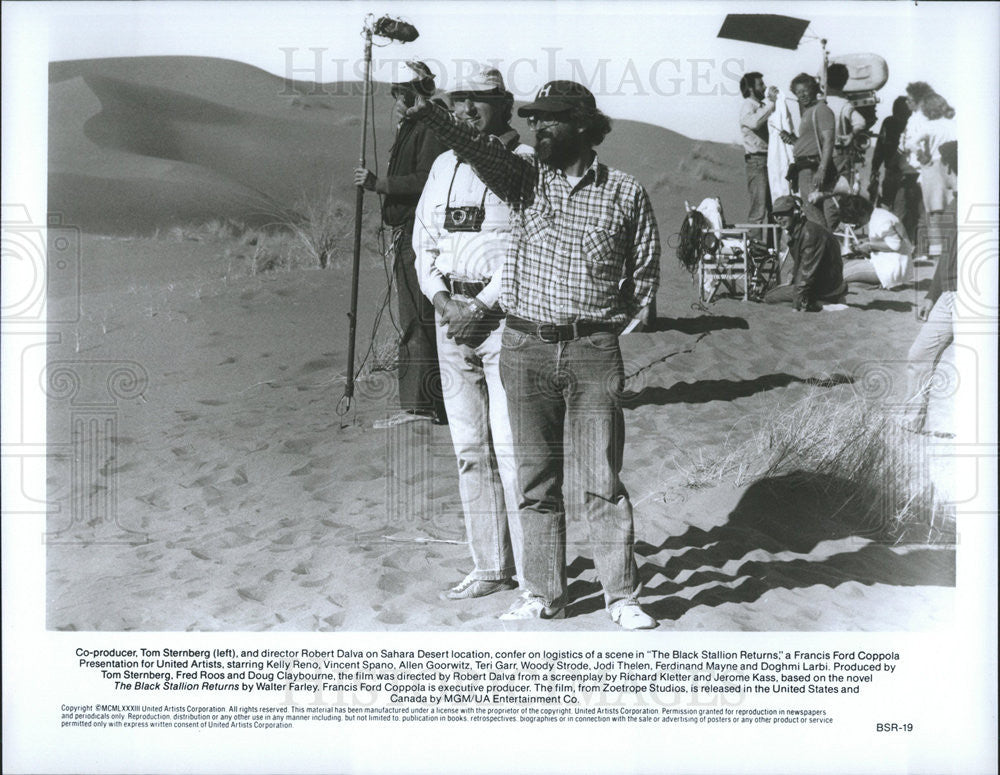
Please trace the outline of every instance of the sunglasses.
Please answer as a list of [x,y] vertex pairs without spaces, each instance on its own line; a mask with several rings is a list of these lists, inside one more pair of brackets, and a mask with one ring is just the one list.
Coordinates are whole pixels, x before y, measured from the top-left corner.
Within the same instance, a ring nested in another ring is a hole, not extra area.
[[546,128],[557,124],[566,122],[569,117],[568,111],[556,114],[534,115],[527,117],[527,124],[530,129],[535,130],[541,128]]

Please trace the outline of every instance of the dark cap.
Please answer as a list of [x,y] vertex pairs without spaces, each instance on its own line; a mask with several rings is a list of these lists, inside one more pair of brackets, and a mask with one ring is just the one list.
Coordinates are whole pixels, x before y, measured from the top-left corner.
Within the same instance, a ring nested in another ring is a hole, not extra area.
[[800,210],[800,204],[796,197],[787,195],[776,198],[772,207],[772,214],[778,214],[791,213]]
[[412,78],[407,81],[393,82],[392,87],[411,87],[420,94],[426,97],[432,96],[435,91],[435,77],[426,64],[420,61],[410,60],[405,64],[414,74]]
[[534,102],[519,108],[517,113],[521,117],[527,117],[539,112],[546,112],[553,113],[564,112],[578,106],[596,108],[596,103],[593,94],[584,86],[575,82],[563,80],[557,80],[546,83],[537,93]]

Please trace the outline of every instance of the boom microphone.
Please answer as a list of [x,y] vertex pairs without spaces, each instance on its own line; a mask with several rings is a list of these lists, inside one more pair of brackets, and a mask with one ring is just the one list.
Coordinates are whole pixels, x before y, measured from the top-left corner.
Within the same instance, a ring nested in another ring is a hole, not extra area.
[[383,16],[374,23],[373,31],[376,35],[404,43],[411,42],[419,36],[417,29],[412,25],[399,19],[394,19],[388,16]]

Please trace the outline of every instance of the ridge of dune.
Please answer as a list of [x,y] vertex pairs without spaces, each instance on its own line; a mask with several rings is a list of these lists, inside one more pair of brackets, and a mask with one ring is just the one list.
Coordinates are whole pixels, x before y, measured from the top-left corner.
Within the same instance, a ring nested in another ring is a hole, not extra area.
[[[359,84],[293,82],[243,63],[217,58],[160,56],[65,61],[50,63],[50,207],[84,230],[101,232],[112,222],[117,233],[142,233],[150,224],[179,225],[172,217],[206,221],[224,216],[242,217],[237,203],[253,192],[250,220],[266,199],[271,213],[287,212],[307,200],[352,199],[353,187],[350,172],[355,165],[362,104]],[[735,212],[742,210],[745,193],[739,166],[742,156],[735,146],[696,141],[662,127],[616,119],[610,141],[598,150],[604,162],[634,174],[648,189],[665,233],[683,217],[683,201],[718,195]],[[148,177],[149,205],[144,213],[141,200],[132,202],[128,211],[111,212],[95,221],[95,203],[82,207],[80,198],[109,197],[105,210],[113,211],[120,200],[133,200],[134,190],[116,194],[111,180]],[[156,192],[163,159],[204,169],[205,175],[192,174],[186,202],[174,201],[182,193],[166,179]],[[377,149],[384,165],[391,144],[385,92],[376,85],[375,122]],[[233,188],[224,212],[216,212],[219,192],[227,180]],[[199,186],[205,181],[217,194],[203,196]],[[376,147],[369,144],[370,166],[375,166]],[[527,139],[531,136],[516,120],[515,125]],[[91,189],[86,181],[103,181]]]

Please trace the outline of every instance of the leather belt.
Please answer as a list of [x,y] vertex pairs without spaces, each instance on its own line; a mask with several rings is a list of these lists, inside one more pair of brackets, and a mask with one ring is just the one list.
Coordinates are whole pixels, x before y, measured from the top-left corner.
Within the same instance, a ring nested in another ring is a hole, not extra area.
[[755,152],[745,153],[745,159],[748,159],[752,157],[767,157],[768,153],[766,152]]
[[536,337],[547,343],[554,343],[572,340],[595,333],[604,332],[617,334],[620,327],[614,324],[594,321],[579,321],[569,324],[536,323],[508,314],[506,318],[506,325],[510,328]]
[[474,282],[458,280],[454,280],[450,278],[445,278],[446,283],[449,288],[450,293],[454,295],[462,295],[471,298],[476,296],[486,287],[487,283],[483,282]]

